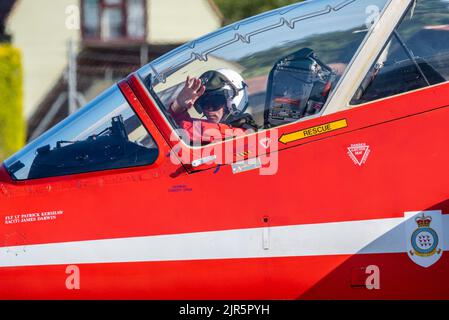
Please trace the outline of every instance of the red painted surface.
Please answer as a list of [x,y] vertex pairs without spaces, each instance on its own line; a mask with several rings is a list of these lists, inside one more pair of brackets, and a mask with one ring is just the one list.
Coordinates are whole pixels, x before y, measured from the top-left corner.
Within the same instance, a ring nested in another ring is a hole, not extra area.
[[[161,300],[165,299],[184,300],[199,299],[203,300],[264,299],[276,300],[285,299],[449,299],[449,282],[443,280],[447,278],[449,263],[447,258],[426,270],[416,265],[404,254],[392,254],[388,255],[373,255],[298,257],[262,259],[208,260],[204,261],[133,263],[85,265],[79,266],[80,276],[80,290],[67,290],[65,283],[68,276],[65,272],[67,266],[52,266],[13,268],[4,268],[0,273],[1,284],[0,299],[142,299]],[[365,267],[374,263],[380,267],[380,290],[369,290],[364,287],[351,287],[351,274],[354,268]],[[401,271],[401,266],[407,266],[407,272]]]

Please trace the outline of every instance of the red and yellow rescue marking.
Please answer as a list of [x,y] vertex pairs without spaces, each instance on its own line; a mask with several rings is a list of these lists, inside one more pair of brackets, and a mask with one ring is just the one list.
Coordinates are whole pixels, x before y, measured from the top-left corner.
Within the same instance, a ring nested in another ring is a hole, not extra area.
[[330,132],[344,128],[348,126],[346,119],[336,121],[332,122],[309,128],[297,131],[290,133],[284,134],[280,137],[279,142],[286,144],[296,141]]

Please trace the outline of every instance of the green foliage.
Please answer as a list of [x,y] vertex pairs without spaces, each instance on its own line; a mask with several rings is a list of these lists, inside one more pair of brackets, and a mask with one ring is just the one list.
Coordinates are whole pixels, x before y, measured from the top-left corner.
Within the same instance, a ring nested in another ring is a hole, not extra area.
[[21,148],[24,144],[25,140],[25,123],[23,119],[22,94],[22,76],[21,57],[19,51],[10,45],[2,44],[0,47],[0,162]]
[[241,20],[245,18],[253,16],[257,14],[282,7],[288,5],[303,1],[301,0],[215,0],[216,4],[220,9],[223,14],[225,20],[225,24],[229,24],[233,22]]

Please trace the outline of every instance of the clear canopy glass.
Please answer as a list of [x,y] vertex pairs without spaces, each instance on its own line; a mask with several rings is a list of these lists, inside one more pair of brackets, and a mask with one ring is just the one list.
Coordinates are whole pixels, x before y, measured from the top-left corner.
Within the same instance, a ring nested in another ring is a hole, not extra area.
[[34,179],[105,170],[147,165],[153,163],[158,156],[158,148],[154,141],[130,106],[117,86],[113,86],[83,108],[57,125],[29,144],[23,149],[8,159],[3,163],[13,179],[18,180]]
[[[170,107],[182,89],[188,76],[198,78],[207,71],[213,70],[230,69],[239,73],[244,79],[249,94],[249,106],[246,110],[254,119],[259,130],[265,129],[319,115],[324,110],[329,98],[351,62],[370,29],[374,26],[389,0],[316,0],[298,3],[235,23],[180,47],[145,66],[138,73],[174,128],[181,127],[179,122],[171,116]],[[201,121],[208,121],[205,115],[192,108],[188,112],[191,119]]]

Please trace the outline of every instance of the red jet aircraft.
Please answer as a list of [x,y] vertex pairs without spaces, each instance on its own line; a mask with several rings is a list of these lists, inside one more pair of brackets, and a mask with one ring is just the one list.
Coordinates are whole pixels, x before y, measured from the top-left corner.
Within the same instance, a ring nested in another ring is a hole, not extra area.
[[[5,161],[0,171],[0,299],[449,299],[449,128],[449,2],[444,0],[318,0],[295,4],[235,23],[176,49],[135,72]],[[209,103],[223,101],[222,107],[198,103],[202,98]],[[240,129],[242,124],[252,122],[253,130]]]

